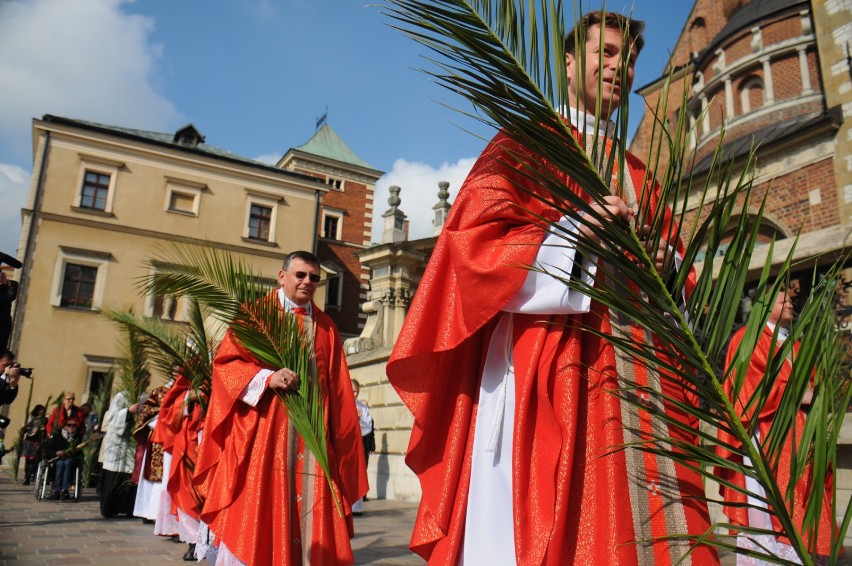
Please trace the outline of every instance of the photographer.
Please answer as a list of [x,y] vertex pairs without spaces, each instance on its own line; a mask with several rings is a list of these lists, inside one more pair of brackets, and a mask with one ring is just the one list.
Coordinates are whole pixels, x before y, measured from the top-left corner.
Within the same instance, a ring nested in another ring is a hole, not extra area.
[[0,371],[2,371],[2,375],[0,375],[0,405],[11,404],[17,396],[18,392],[18,385],[21,375],[21,369],[19,364],[15,363],[15,355],[10,351],[3,349],[0,352]]

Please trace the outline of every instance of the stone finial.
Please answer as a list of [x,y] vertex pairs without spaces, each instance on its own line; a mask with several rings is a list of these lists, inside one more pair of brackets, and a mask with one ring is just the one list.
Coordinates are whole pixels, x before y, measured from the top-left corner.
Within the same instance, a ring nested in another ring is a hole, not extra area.
[[445,222],[451,206],[448,201],[449,195],[449,183],[446,181],[441,181],[438,183],[439,189],[438,194],[439,202],[432,207],[434,212],[433,227],[433,235],[439,235]]
[[446,181],[441,181],[438,183],[439,189],[438,196],[440,201],[444,202],[448,200],[449,196],[449,183]]
[[389,187],[390,195],[388,199],[389,209],[383,214],[384,224],[381,243],[397,243],[406,240],[406,232],[405,227],[407,218],[403,211],[398,208],[401,203],[400,195],[401,187],[393,185]]
[[394,185],[389,187],[390,195],[388,199],[388,203],[392,209],[396,209],[401,203],[400,195],[401,189],[399,186]]

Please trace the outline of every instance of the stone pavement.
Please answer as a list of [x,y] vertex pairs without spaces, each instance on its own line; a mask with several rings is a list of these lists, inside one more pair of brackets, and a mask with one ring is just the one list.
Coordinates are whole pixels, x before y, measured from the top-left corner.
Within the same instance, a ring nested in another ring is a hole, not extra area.
[[[170,563],[181,564],[186,545],[153,535],[153,525],[142,523],[140,519],[118,518],[107,520],[100,516],[97,495],[94,489],[85,489],[79,501],[35,501],[33,487],[12,482],[8,467],[0,471],[0,565],[51,566],[84,564],[158,566]],[[356,564],[423,565],[423,561],[409,551],[407,547],[416,512],[416,504],[382,500],[365,503],[365,515],[355,518],[356,537],[352,541]]]

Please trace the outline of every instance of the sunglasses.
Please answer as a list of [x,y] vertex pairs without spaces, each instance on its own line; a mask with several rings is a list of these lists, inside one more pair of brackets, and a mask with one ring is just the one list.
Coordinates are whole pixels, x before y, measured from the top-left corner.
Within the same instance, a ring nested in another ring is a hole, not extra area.
[[310,275],[306,272],[298,271],[294,274],[297,279],[302,280],[308,277],[312,283],[319,283],[321,279],[320,274],[310,274]]

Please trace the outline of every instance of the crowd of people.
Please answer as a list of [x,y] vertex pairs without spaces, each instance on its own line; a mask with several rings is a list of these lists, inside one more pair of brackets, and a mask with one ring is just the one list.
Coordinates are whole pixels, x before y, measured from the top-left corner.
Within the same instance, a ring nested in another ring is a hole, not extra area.
[[[139,518],[152,525],[153,534],[187,542],[184,560],[207,560],[216,564],[344,564],[353,562],[350,540],[354,533],[353,515],[363,514],[363,499],[367,492],[366,453],[375,449],[373,422],[366,402],[357,399],[359,384],[350,378],[343,354],[342,341],[331,319],[313,303],[320,272],[319,261],[312,253],[299,251],[287,255],[278,276],[279,287],[263,300],[276,301],[282,310],[297,316],[301,330],[310,334],[313,351],[307,377],[321,386],[333,493],[316,459],[292,425],[280,396],[294,393],[300,386],[300,376],[289,368],[269,368],[252,355],[229,329],[216,353],[210,383],[194,384],[176,367],[169,381],[134,400],[124,391],[115,392],[97,429],[102,433],[98,485],[101,513],[105,519],[123,515]],[[80,446],[87,428],[87,413],[75,404],[76,394],[69,391],[45,420],[44,406],[35,407],[25,428],[25,484],[31,481],[40,457],[52,460],[52,499],[70,499],[72,471],[80,464]]]

